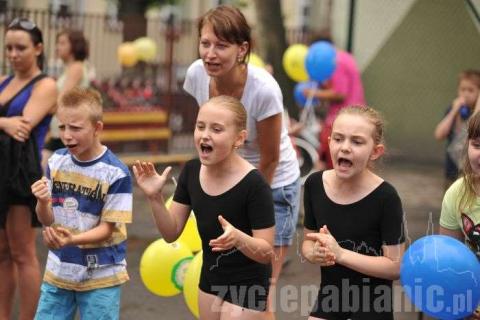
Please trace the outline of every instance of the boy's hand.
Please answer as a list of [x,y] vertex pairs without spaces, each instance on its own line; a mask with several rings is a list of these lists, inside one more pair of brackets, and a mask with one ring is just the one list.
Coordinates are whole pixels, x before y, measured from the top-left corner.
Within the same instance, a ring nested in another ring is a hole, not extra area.
[[456,113],[459,111],[462,106],[466,104],[465,98],[461,96],[460,96],[453,100],[452,105],[452,111]]
[[170,172],[172,168],[170,166],[165,169],[160,176],[151,162],[141,162],[137,160],[133,167],[133,172],[138,185],[142,190],[148,197],[152,197],[160,194],[168,178]]
[[66,246],[73,244],[73,236],[70,231],[61,227],[45,227],[42,233],[44,242],[48,248],[53,249],[59,249]]
[[229,250],[230,249],[237,246],[238,242],[237,235],[238,230],[220,215],[219,214],[218,219],[224,231],[222,235],[215,239],[210,240],[209,244],[214,252]]
[[31,188],[32,194],[36,197],[38,201],[44,204],[48,204],[49,203],[51,198],[50,191],[48,185],[48,181],[46,177],[42,177],[41,179],[32,184]]

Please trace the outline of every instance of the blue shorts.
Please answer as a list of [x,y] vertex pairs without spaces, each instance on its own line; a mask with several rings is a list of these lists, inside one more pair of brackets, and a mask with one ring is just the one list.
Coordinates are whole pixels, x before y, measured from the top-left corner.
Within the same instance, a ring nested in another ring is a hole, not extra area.
[[41,288],[41,293],[35,319],[42,320],[67,320],[74,319],[75,314],[78,306],[81,320],[86,320],[103,319],[108,320],[113,319],[118,320],[120,309],[120,298],[121,288],[119,285],[110,287],[85,291],[76,291],[63,289],[43,282]]
[[298,219],[300,198],[300,179],[297,179],[294,183],[281,187],[272,189],[272,193],[273,197],[275,214],[275,246],[288,246],[292,244],[293,238],[296,231],[296,227]]

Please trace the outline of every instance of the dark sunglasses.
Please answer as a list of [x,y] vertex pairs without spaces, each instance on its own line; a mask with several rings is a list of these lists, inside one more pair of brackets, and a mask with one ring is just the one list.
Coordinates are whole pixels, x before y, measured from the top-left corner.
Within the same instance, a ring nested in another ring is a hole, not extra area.
[[24,18],[15,18],[8,26],[9,30],[10,28],[19,27],[25,30],[30,31],[36,28],[37,27],[36,24],[29,20]]

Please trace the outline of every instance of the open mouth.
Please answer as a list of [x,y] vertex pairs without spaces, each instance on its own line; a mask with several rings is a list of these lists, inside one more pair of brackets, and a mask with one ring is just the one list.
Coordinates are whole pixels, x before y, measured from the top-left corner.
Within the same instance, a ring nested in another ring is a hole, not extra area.
[[210,145],[205,143],[201,143],[200,146],[201,152],[204,154],[208,154],[212,152],[213,151],[213,147]]
[[353,166],[353,162],[351,160],[344,158],[339,158],[337,161],[337,162],[340,167],[351,168],[349,167]]
[[219,68],[220,66],[220,64],[218,63],[204,62],[207,67],[210,68]]
[[65,146],[69,149],[75,148],[77,145],[78,144],[68,144]]

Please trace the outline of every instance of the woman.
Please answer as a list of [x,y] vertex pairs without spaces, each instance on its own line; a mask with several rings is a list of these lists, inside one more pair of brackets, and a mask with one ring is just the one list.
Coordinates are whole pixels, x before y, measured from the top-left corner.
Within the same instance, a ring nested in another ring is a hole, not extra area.
[[[57,34],[56,43],[56,51],[57,55],[62,61],[64,65],[64,70],[57,81],[57,88],[60,94],[77,86],[85,88],[90,84],[86,60],[89,54],[89,44],[81,31],[70,30],[61,32]],[[49,138],[43,151],[43,163],[42,168],[46,168],[46,162],[52,153],[56,150],[64,147],[59,136],[58,122],[55,116],[51,120]]]
[[251,30],[242,13],[236,7],[221,5],[211,10],[199,19],[198,31],[200,36],[199,47],[200,59],[194,62],[187,71],[184,89],[197,99],[198,105],[203,105],[209,98],[221,95],[228,95],[239,99],[247,110],[247,127],[248,137],[241,151],[242,156],[256,166],[272,188],[275,211],[275,256],[272,260],[272,275],[270,293],[274,294],[274,286],[279,276],[287,249],[292,243],[298,216],[300,183],[299,178],[300,174],[295,152],[288,136],[287,130],[282,118],[283,112],[283,99],[279,85],[266,70],[247,64],[251,48]]
[[[54,110],[57,94],[54,80],[46,77],[42,74],[43,54],[43,38],[40,30],[32,21],[16,18],[7,28],[5,39],[6,55],[13,71],[13,76],[0,77],[0,135],[2,143],[0,147],[3,159],[12,154],[6,147],[17,148],[32,142],[35,146],[34,151],[37,162],[38,173],[41,174],[38,158],[43,144],[50,120],[50,113]],[[19,319],[33,319],[39,295],[40,281],[40,270],[35,248],[35,227],[40,226],[34,211],[35,200],[28,185],[19,191],[11,185],[11,181],[4,174],[10,174],[11,170],[5,170],[5,163],[12,160],[4,161],[0,166],[4,171],[1,178],[1,185],[2,199],[0,209],[0,273],[2,277],[2,283],[0,287],[0,319],[10,319],[18,273],[18,282],[21,304]],[[26,163],[25,159],[14,159],[14,163]]]

